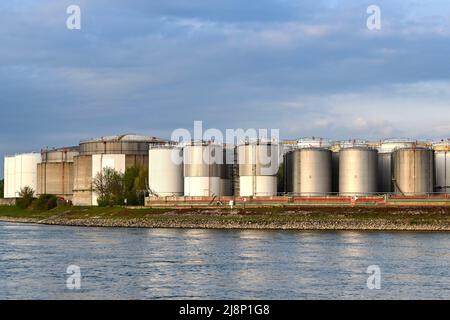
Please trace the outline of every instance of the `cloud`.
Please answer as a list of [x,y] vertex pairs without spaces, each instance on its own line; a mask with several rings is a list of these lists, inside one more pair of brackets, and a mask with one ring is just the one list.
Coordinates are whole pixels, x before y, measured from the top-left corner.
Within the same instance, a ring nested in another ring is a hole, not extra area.
[[422,137],[444,137],[450,134],[448,110],[450,75],[446,67],[450,54],[449,27],[450,7],[442,0],[427,1],[426,5],[414,0],[381,0],[377,2],[382,11],[382,30],[374,33],[367,30],[366,25],[368,1],[317,1],[265,0],[250,2],[235,0],[150,1],[136,0],[131,3],[117,0],[77,1],[82,11],[82,30],[70,31],[65,28],[66,9],[73,1],[24,1],[5,1],[0,4],[0,18],[3,27],[0,31],[0,117],[2,121],[2,133],[0,137],[0,155],[39,149],[46,146],[72,145],[85,138],[128,132],[168,137],[173,129],[183,127],[190,128],[194,120],[203,120],[206,127],[224,128],[279,128],[283,137],[290,138],[310,135],[334,138],[401,136]]

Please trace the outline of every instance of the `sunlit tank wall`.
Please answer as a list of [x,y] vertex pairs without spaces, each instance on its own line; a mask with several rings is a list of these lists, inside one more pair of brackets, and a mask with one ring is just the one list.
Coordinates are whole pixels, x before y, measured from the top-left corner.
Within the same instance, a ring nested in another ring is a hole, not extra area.
[[149,149],[149,188],[152,195],[160,197],[169,196],[184,196],[183,158],[183,151],[181,147],[173,146],[156,146]]
[[279,165],[279,159],[280,153],[278,144],[270,143],[261,143],[250,143],[239,145],[238,150],[239,178],[240,196],[273,196],[277,195],[277,176]]
[[41,162],[37,166],[37,195],[46,194],[53,194],[71,201],[73,194],[74,176],[73,165],[74,157],[78,155],[78,147],[70,147],[68,148],[64,148],[52,150],[45,150],[41,152]]
[[342,148],[339,152],[339,193],[343,196],[349,196],[368,195],[377,192],[377,151],[367,147],[359,146],[357,147],[348,147]]
[[447,194],[450,194],[450,142],[444,142],[442,143],[437,143],[433,145],[434,150],[435,154],[435,192]]
[[4,197],[7,198],[14,198],[16,197],[15,190],[16,192],[15,185],[15,157],[13,156],[6,156],[4,159]]
[[[97,205],[96,196],[92,190],[92,182],[98,172],[114,163],[115,170],[123,170],[135,166],[140,166],[148,168],[148,153],[150,145],[164,144],[166,141],[153,137],[133,135],[122,135],[118,136],[105,137],[81,142],[79,148],[79,155],[74,158],[74,178],[73,201],[74,205]],[[93,155],[104,155],[99,162],[99,157],[96,157],[96,163],[93,162]]]
[[433,150],[426,148],[402,148],[394,151],[392,157],[394,190],[397,195],[425,195],[433,192],[434,188],[434,161]]
[[298,194],[302,196],[326,195],[331,193],[332,189],[332,158],[331,151],[327,149],[315,147],[308,147],[286,153],[284,164],[285,166],[286,192],[291,193]]
[[5,198],[15,198],[19,196],[21,189],[27,186],[33,189],[36,194],[37,186],[37,165],[41,159],[41,155],[38,153],[28,153],[26,154],[20,154],[13,156],[5,157],[5,173],[4,177],[5,181]]
[[389,193],[394,191],[394,187],[392,179],[392,152],[397,149],[402,148],[406,148],[415,146],[415,141],[407,139],[387,139],[382,141],[378,149],[378,191],[384,193]]
[[196,142],[185,146],[183,150],[184,174],[184,192],[185,196],[224,196],[225,194],[223,177],[224,179],[224,151],[222,146],[205,142]]

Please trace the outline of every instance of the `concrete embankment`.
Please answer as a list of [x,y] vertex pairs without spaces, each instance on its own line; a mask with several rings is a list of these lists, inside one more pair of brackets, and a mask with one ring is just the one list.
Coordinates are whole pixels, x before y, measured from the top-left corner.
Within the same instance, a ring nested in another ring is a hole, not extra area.
[[157,211],[153,209],[105,208],[73,208],[46,213],[13,215],[0,215],[0,221],[35,223],[51,225],[59,225],[93,227],[164,228],[197,228],[220,229],[262,229],[285,230],[342,230],[423,231],[450,231],[450,207],[404,207],[390,208],[332,207],[320,208],[316,207],[304,208],[268,208],[237,210],[213,209],[183,209],[166,209]]

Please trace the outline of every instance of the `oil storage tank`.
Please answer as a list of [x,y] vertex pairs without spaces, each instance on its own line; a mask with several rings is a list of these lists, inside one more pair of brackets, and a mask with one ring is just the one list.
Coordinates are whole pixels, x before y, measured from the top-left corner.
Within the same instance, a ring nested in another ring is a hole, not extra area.
[[167,142],[159,138],[130,134],[112,136],[83,141],[79,144],[79,155],[74,157],[74,177],[73,200],[74,205],[97,205],[97,196],[93,191],[92,182],[98,174],[108,167],[123,173],[128,168],[135,166],[141,166],[148,169],[149,146],[154,145],[163,144]]
[[239,182],[239,193],[241,197],[254,196],[277,196],[277,175],[279,167],[279,163],[280,149],[278,143],[266,142],[245,143],[238,146]]
[[72,200],[73,195],[74,173],[73,163],[74,161],[74,157],[78,155],[78,147],[69,147],[65,148],[61,148],[49,150],[43,150],[41,153],[41,161],[37,166],[37,195],[46,194],[52,194],[63,198],[67,200]]
[[369,195],[377,191],[377,150],[364,146],[351,146],[342,148],[339,152],[339,193],[343,196],[356,196]]
[[4,159],[4,197],[7,198],[15,198],[16,196],[15,181],[15,156],[6,156]]
[[234,180],[235,176],[234,175],[235,151],[234,146],[230,145],[224,145],[223,151],[224,153],[223,157],[224,163],[222,170],[222,175],[221,179],[222,187],[222,192],[223,196],[232,196],[234,193],[234,185],[235,187]]
[[403,148],[395,150],[392,155],[394,192],[399,195],[425,195],[433,192],[434,186],[434,161],[433,152],[430,148],[417,147],[411,148]]
[[416,143],[415,141],[407,139],[384,139],[380,144],[378,150],[378,191],[382,193],[390,193],[394,191],[394,187],[392,179],[392,153],[397,149],[403,148],[414,147]]
[[197,141],[184,146],[183,151],[184,173],[184,195],[192,197],[201,197],[222,196],[226,195],[226,190],[224,190],[225,179],[224,150],[222,145],[212,143],[203,141]]
[[149,189],[151,195],[160,197],[171,196],[184,196],[183,164],[183,151],[182,147],[173,145],[163,145],[159,146],[151,146],[149,152]]
[[305,147],[300,149],[288,152],[285,156],[284,160],[285,176],[285,192],[290,193],[297,194],[301,196],[317,196],[330,194],[332,190],[332,153],[329,149],[317,147]]
[[4,172],[5,185],[4,188],[4,198],[17,198],[21,190],[26,186],[32,188],[36,195],[37,183],[37,164],[41,162],[41,157],[40,153],[27,153],[23,154],[19,154],[5,157]]
[[435,192],[440,193],[446,194],[450,194],[450,141],[437,143],[433,145],[435,161]]

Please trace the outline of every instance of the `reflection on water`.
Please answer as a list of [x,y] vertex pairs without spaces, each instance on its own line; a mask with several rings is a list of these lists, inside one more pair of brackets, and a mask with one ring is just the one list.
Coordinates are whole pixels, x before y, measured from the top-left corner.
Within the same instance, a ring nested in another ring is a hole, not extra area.
[[[84,228],[0,223],[0,299],[91,299],[95,298],[124,299],[367,299],[450,298],[450,233],[329,232],[309,232],[245,230],[226,231],[222,230],[142,229]],[[80,266],[82,274],[82,289],[77,291],[66,290],[66,267],[73,264]],[[382,290],[370,290],[366,288],[367,267],[374,264],[380,266],[382,274]]]

